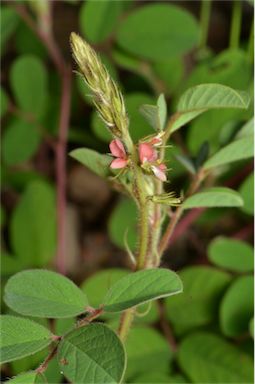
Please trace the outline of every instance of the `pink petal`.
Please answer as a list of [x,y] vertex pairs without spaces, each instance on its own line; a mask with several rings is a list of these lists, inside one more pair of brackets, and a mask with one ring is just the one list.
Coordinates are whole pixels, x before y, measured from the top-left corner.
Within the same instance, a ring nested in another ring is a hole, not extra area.
[[110,148],[111,153],[114,157],[121,158],[126,158],[126,152],[124,146],[120,140],[118,139],[114,139],[116,140],[112,140],[109,146]]
[[167,170],[167,166],[164,164],[162,163],[158,165],[158,168],[163,171],[166,171]]
[[115,159],[111,162],[110,167],[113,169],[120,169],[126,167],[127,163],[127,159],[117,158]]
[[150,144],[146,143],[143,143],[139,144],[139,156],[141,163],[143,163],[147,161],[150,162],[157,160],[157,153],[156,151]]
[[151,168],[154,174],[159,180],[163,181],[163,182],[167,180],[166,175],[163,170],[160,169],[160,165],[161,166],[165,164],[161,164],[158,166],[152,166]]

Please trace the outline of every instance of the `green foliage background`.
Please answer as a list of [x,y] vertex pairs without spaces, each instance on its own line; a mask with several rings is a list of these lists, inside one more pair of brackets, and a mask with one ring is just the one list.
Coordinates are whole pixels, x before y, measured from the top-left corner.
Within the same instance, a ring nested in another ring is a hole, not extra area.
[[[253,339],[253,252],[252,248],[253,186],[254,177],[250,160],[242,154],[239,161],[217,168],[209,186],[227,186],[239,191],[244,201],[244,207],[203,210],[196,220],[173,243],[164,256],[163,264],[178,272],[183,281],[184,293],[153,304],[150,309],[145,303],[127,341],[128,364],[125,379],[126,383],[252,383]],[[180,96],[189,87],[203,83],[218,83],[252,93],[253,87],[252,70],[253,60],[251,27],[253,6],[250,2],[241,2],[242,19],[240,40],[236,42],[233,36],[238,26],[237,16],[230,16],[236,2],[212,2],[209,36],[205,45],[206,17],[198,14],[203,2],[161,2],[72,0],[53,2],[53,27],[57,42],[67,61],[73,66],[68,40],[71,30],[78,32],[95,47],[112,76],[118,81],[123,91],[130,119],[130,134],[135,141],[154,132],[138,110],[142,104],[154,104],[162,91],[166,96],[170,113],[174,111]],[[2,135],[2,203],[1,207],[2,245],[2,280],[4,285],[10,276],[25,269],[40,267],[54,270],[57,245],[57,194],[55,145],[58,140],[59,112],[61,97],[61,80],[42,42],[9,2],[2,2],[1,7],[1,55],[2,59],[1,116],[4,128]],[[88,296],[91,305],[97,306],[108,288],[121,277],[129,273],[129,261],[124,250],[126,241],[132,250],[136,244],[136,208],[131,200],[109,191],[109,187],[87,171],[84,175],[74,156],[67,159],[67,195],[68,207],[72,212],[67,218],[67,272]],[[248,110],[226,109],[205,112],[173,135],[172,147],[167,150],[171,188],[181,193],[189,183],[191,172],[239,135],[243,139],[253,128],[252,102]],[[94,110],[88,90],[79,76],[73,76],[71,92],[71,115],[68,126],[67,152],[83,146],[104,154],[108,152],[109,134]],[[45,355],[46,350],[2,366],[4,377],[9,377],[37,367]],[[74,319],[59,319],[51,322],[43,318],[44,325],[62,334],[74,323]],[[63,383],[63,376],[57,371],[57,362],[53,360],[45,374],[49,382]],[[35,23],[40,17],[40,11],[30,1],[16,2],[25,7]],[[115,330],[119,314],[106,314],[104,320]],[[219,13],[224,19],[219,32],[223,42],[213,37],[217,31],[215,19]],[[97,156],[92,150],[89,154],[90,167],[95,173],[104,176],[95,166]],[[3,313],[10,313],[3,302]]]

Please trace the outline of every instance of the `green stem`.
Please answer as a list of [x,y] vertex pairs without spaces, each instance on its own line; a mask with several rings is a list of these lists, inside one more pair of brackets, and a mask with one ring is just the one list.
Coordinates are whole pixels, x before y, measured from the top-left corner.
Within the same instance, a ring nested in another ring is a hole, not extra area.
[[232,14],[231,25],[230,34],[230,38],[229,47],[233,49],[237,49],[239,46],[240,33],[241,29],[242,14],[241,1],[239,0],[234,0],[233,3]]
[[203,0],[201,1],[200,18],[201,31],[200,48],[202,49],[206,48],[207,44],[208,35],[210,18],[211,10],[211,0]]
[[122,313],[120,320],[120,326],[119,324],[118,334],[123,343],[126,339],[135,316],[135,308],[130,308]]

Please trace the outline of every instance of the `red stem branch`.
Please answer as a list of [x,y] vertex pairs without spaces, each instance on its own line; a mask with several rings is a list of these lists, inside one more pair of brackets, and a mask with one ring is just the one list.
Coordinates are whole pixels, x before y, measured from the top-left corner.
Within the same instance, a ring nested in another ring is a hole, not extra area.
[[56,266],[58,271],[63,274],[66,274],[66,225],[66,178],[67,180],[66,171],[66,156],[68,132],[70,116],[71,81],[71,71],[68,67],[62,77],[62,88],[60,112],[58,134],[58,141],[56,147],[56,164],[57,198],[57,217],[58,239],[58,245],[56,259]]
[[59,272],[65,274],[66,272],[66,261],[65,263],[66,245],[65,241],[66,233],[66,153],[68,132],[70,117],[71,82],[71,68],[66,63],[52,34],[52,16],[51,12],[52,10],[51,3],[48,18],[49,27],[44,30],[40,28],[40,19],[38,24],[36,23],[29,13],[24,5],[20,5],[15,2],[12,5],[16,11],[27,24],[34,32],[46,47],[51,58],[59,74],[61,81],[61,91],[62,89],[59,117],[58,136],[58,140],[55,147],[56,165],[57,203],[57,230],[58,240],[57,244],[56,267]]

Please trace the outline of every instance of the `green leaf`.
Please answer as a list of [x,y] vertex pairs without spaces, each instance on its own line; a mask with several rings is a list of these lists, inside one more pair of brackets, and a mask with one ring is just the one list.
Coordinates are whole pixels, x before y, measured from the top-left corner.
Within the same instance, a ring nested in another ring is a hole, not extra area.
[[99,176],[103,177],[107,177],[110,173],[109,166],[111,162],[111,157],[106,155],[101,154],[91,149],[85,148],[80,148],[74,150],[69,153],[69,155],[84,165]]
[[23,267],[22,263],[19,262],[16,257],[10,255],[2,251],[1,252],[1,258],[2,268],[1,270],[2,276],[9,276],[20,271]]
[[169,365],[173,357],[173,353],[164,337],[156,330],[150,327],[134,326],[131,330],[128,336],[125,346],[127,354],[127,359],[128,363],[125,378],[130,380],[126,381],[139,382],[134,379],[137,374],[148,373],[153,374],[154,372],[167,373],[169,369]]
[[182,292],[182,283],[177,274],[172,271],[165,269],[160,268],[156,269],[151,269],[135,272],[124,277],[114,284],[108,292],[103,302],[105,312],[119,312],[131,307],[160,298],[177,294]]
[[137,241],[137,209],[135,204],[132,200],[128,199],[122,199],[115,208],[112,213],[110,219],[108,223],[108,231],[111,239],[114,244],[121,248],[125,249],[125,243],[124,238],[127,237],[127,242],[131,250],[135,249]]
[[4,116],[8,109],[9,100],[7,95],[4,89],[1,86],[0,91],[0,117],[2,118]]
[[228,269],[234,272],[249,272],[253,271],[253,262],[254,264],[253,250],[252,246],[242,241],[225,237],[218,237],[210,243],[208,250],[208,256],[211,262],[220,267]]
[[[107,0],[96,2],[92,0],[88,0],[83,4],[79,14],[79,18],[81,30],[84,35],[90,42],[95,44],[103,42],[107,37],[109,37],[114,30],[116,26],[119,17],[122,11],[123,6],[123,2],[114,2]],[[90,21],[93,20],[93,22]]]
[[23,373],[9,380],[5,383],[22,384],[32,384],[47,383],[46,379],[43,374],[38,373],[35,371],[31,371],[29,372]]
[[229,188],[223,187],[215,187],[213,188],[209,188],[197,193],[192,196],[187,198],[182,205],[184,209],[196,208],[201,207],[239,207],[243,205],[243,201],[239,193]]
[[87,295],[90,305],[96,308],[102,303],[106,293],[111,287],[115,283],[125,276],[126,276],[131,272],[127,269],[115,268],[108,268],[110,269],[101,270],[97,272],[91,276],[86,279],[81,286],[82,291]]
[[202,113],[211,109],[231,108],[244,109],[248,108],[250,100],[249,94],[245,92],[236,90],[224,85],[216,84],[200,84],[189,89],[182,95],[177,106],[177,118],[172,127],[171,132],[175,131]]
[[[150,372],[141,374],[134,377],[132,383],[135,384],[145,383],[146,384],[150,383],[154,383],[179,384],[177,383],[182,384],[188,383],[186,379],[181,375],[179,374],[171,375],[171,376],[166,373],[162,372],[154,371],[155,372]],[[157,368],[158,367],[154,368],[157,369]]]
[[253,379],[253,365],[252,358],[242,352],[236,347],[230,344],[216,335],[204,332],[198,332],[190,335],[181,342],[178,353],[178,359],[180,367],[183,371],[193,383],[220,383],[252,383]]
[[[127,94],[125,98],[125,102],[128,113],[130,120],[129,132],[130,132],[132,138],[135,142],[153,132],[148,124],[140,114],[139,109],[142,104],[149,104],[154,102],[154,99],[149,95],[145,93],[139,93],[135,93]],[[98,137],[104,141],[109,143],[112,137],[102,121],[99,117],[95,110],[92,116],[92,127],[94,132]]]
[[46,109],[48,98],[48,85],[47,72],[42,61],[35,56],[31,55],[23,55],[17,59],[11,67],[10,78],[11,86],[17,103],[23,112],[30,112],[36,119],[42,116]]
[[152,105],[142,105],[139,110],[140,110],[141,114],[145,117],[149,124],[157,131],[162,131],[164,128],[166,122],[167,114],[167,107],[165,98],[163,94],[161,94],[158,99],[157,101],[157,105],[156,106]]
[[78,315],[84,312],[86,307],[88,304],[85,294],[69,279],[61,275],[51,271],[34,269],[20,272],[10,278],[5,287],[5,294],[4,298],[7,305],[12,309],[20,314],[28,316],[53,318],[72,317]]
[[254,118],[252,118],[242,126],[242,127],[238,132],[236,136],[237,139],[241,139],[241,138],[254,136]]
[[174,328],[175,332],[179,335],[191,330],[194,328],[211,323],[217,318],[218,304],[223,293],[230,282],[231,278],[229,274],[211,267],[196,266],[192,267],[187,267],[178,274],[183,282],[184,292],[180,295],[166,299],[165,303],[167,316]]
[[58,359],[61,370],[70,382],[87,384],[120,383],[126,366],[126,358],[123,346],[116,334],[103,324],[98,323],[94,323],[87,326],[75,330],[69,333],[60,343],[58,350]]
[[31,54],[41,58],[45,60],[45,59],[47,55],[47,50],[44,44],[43,43],[30,27],[24,22],[22,22],[19,26],[15,34],[15,46],[18,54],[23,55],[31,55]]
[[18,259],[22,262],[24,266],[44,266],[54,257],[56,250],[56,211],[55,194],[52,188],[47,182],[36,180],[28,184],[15,209],[11,219],[10,228],[11,244],[14,252]]
[[[91,306],[97,308],[103,301],[104,297],[106,293],[111,287],[111,286],[122,278],[130,273],[130,271],[126,269],[114,268],[110,268],[99,271],[87,278],[81,286],[81,289],[86,293],[89,302]],[[141,323],[152,323],[156,321],[158,317],[158,310],[155,303],[151,303],[151,307],[146,315],[139,317],[137,315],[135,321]],[[118,316],[118,314],[112,314],[105,313],[100,317],[106,318],[110,318]],[[142,306],[139,307],[140,313],[147,312],[148,308],[148,304],[144,304],[145,308],[141,308]]]
[[242,208],[241,208],[246,214],[253,215],[254,211],[254,195],[253,191],[254,183],[254,173],[251,173],[245,180],[242,184],[240,188],[239,187],[239,192],[242,198],[243,198],[244,204]]
[[249,330],[249,321],[253,314],[253,292],[254,288],[252,276],[243,276],[234,281],[225,294],[221,303],[220,310],[220,322],[221,328],[223,332],[226,336],[232,337],[239,336],[243,334]]
[[225,165],[236,161],[241,160],[247,159],[253,157],[254,149],[253,139],[251,135],[237,140],[236,140],[221,149],[215,154],[207,161],[205,162],[204,167],[206,169],[214,168],[215,167]]
[[20,120],[15,120],[8,126],[4,132],[2,145],[2,153],[4,162],[8,165],[14,165],[25,162],[31,158],[35,154],[38,149],[41,139],[41,134],[38,127],[31,123],[26,122],[19,119]]
[[[199,37],[199,28],[195,20],[192,15],[180,8],[169,4],[153,4],[140,7],[126,17],[119,26],[117,33],[117,43],[124,49],[130,53],[149,60],[157,61],[161,61],[169,59],[175,56],[181,55],[189,51],[197,45]],[[180,25],[185,25],[185,28],[180,28]]]
[[180,83],[183,78],[185,70],[183,60],[181,57],[172,57],[171,59],[165,60],[161,62],[157,62],[153,63],[152,67],[155,73],[163,83],[166,88],[166,93],[172,95],[176,90],[180,84]]
[[1,53],[2,55],[5,49],[6,45],[6,44],[9,38],[14,32],[17,26],[19,21],[18,16],[14,10],[9,7],[3,6],[1,8],[1,28],[0,37],[1,35],[0,41]]
[[26,356],[31,355],[44,348],[52,342],[52,335],[50,331],[41,325],[30,320],[19,317],[12,316],[8,315],[1,315],[1,328],[2,332],[1,345],[1,363],[7,362],[19,359]]

